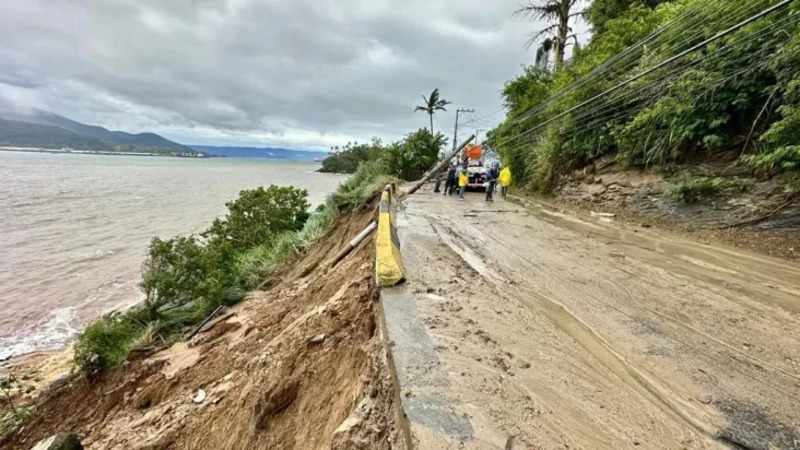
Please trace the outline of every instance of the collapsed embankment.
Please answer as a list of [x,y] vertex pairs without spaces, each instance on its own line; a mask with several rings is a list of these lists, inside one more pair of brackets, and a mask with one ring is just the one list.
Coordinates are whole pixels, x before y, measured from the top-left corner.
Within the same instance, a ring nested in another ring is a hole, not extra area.
[[[736,159],[721,157],[675,167],[668,171],[657,171],[646,169],[627,169],[619,165],[613,157],[605,157],[586,167],[561,177],[552,197],[555,202],[577,207],[594,213],[614,213],[618,219],[648,226],[652,225],[690,233],[700,239],[711,239],[765,254],[795,260],[800,259],[800,187],[796,174],[786,173],[767,178],[758,178],[751,170],[738,164]],[[607,216],[599,216],[598,220],[609,220]]]
[[28,449],[38,441],[58,432],[75,432],[88,449],[238,449],[242,448],[321,449],[380,449],[403,448],[396,396],[378,318],[378,292],[374,278],[374,245],[362,245],[334,268],[326,263],[359,231],[376,217],[377,201],[368,206],[336,218],[321,241],[282,270],[271,290],[253,293],[231,310],[231,315],[188,343],[178,343],[155,354],[133,356],[121,367],[102,374],[92,381],[76,377],[42,395],[36,411],[23,428],[0,441],[1,449]]

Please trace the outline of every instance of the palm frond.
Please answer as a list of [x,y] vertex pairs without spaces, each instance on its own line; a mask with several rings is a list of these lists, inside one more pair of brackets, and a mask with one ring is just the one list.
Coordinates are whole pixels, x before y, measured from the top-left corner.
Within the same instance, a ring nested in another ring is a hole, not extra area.
[[555,35],[558,30],[558,24],[554,24],[543,29],[530,34],[526,42],[525,46],[526,50],[536,45],[545,36],[551,36],[547,38],[550,39],[554,35]]
[[561,4],[560,0],[529,0],[527,4],[521,5],[512,15],[525,17],[536,20],[551,20],[560,18],[561,12]]

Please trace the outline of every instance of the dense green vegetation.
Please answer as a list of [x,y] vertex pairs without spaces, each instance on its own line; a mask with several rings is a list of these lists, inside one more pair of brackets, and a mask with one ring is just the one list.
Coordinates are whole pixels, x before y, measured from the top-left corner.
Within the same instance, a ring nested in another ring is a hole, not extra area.
[[321,172],[348,173],[354,173],[362,163],[375,162],[382,167],[386,174],[407,180],[412,180],[416,179],[435,163],[448,140],[440,133],[432,134],[429,130],[422,128],[414,132],[410,133],[402,140],[386,145],[378,139],[374,139],[368,144],[347,144],[341,151],[326,158],[322,164]]
[[[709,157],[720,152],[733,152],[755,171],[768,175],[800,169],[800,38],[797,2],[750,24],[710,44],[629,83],[623,83],[774,4],[778,0],[673,0],[669,1],[595,0],[585,14],[595,33],[585,47],[575,49],[573,57],[555,72],[533,65],[503,87],[502,95],[508,114],[506,120],[489,133],[488,140],[514,172],[516,182],[531,190],[544,191],[552,188],[558,176],[607,155],[615,155],[617,162],[630,167],[660,167],[683,163],[691,157]],[[606,92],[622,83],[621,88]]]

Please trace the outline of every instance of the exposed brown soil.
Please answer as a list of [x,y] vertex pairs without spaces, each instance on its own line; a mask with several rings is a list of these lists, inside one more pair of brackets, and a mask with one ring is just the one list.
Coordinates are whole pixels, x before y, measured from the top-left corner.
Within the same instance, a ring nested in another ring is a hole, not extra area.
[[374,245],[362,245],[332,270],[325,264],[348,240],[376,217],[374,205],[338,218],[321,242],[285,269],[269,291],[254,293],[233,309],[235,315],[198,336],[190,344],[180,343],[153,355],[130,358],[125,365],[90,382],[78,377],[43,396],[33,418],[19,431],[0,441],[0,449],[28,449],[37,441],[60,431],[76,432],[87,449],[401,449],[403,440],[398,424],[395,391],[377,314],[377,291],[374,279]]
[[[658,226],[691,234],[697,239],[721,242],[765,254],[793,260],[800,260],[800,196],[795,196],[793,200],[787,201],[787,187],[792,174],[784,174],[766,179],[756,178],[748,171],[723,157],[711,162],[700,162],[676,168],[669,176],[648,170],[625,170],[614,163],[613,156],[598,161],[593,165],[562,177],[551,201],[583,210],[587,213],[591,211],[614,213],[617,221]],[[731,190],[691,204],[671,198],[667,193],[671,179],[690,179],[698,177],[720,177],[735,179],[746,187],[744,192]]]

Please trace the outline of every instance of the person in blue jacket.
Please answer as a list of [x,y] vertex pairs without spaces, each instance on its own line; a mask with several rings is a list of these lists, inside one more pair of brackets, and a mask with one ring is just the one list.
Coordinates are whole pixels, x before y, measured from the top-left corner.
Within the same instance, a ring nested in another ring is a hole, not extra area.
[[486,180],[487,184],[486,189],[486,201],[493,201],[493,193],[495,189],[496,184],[499,177],[499,163],[495,161],[492,164],[490,169],[486,171]]

